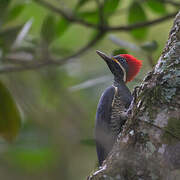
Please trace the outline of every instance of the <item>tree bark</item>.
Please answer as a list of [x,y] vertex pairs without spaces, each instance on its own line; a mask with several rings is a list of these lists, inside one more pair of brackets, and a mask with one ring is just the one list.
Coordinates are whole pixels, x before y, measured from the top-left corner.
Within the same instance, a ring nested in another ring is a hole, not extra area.
[[116,143],[113,148],[113,149],[103,164],[98,170],[88,177],[88,180],[114,180],[112,179],[121,180],[180,180],[180,11],[176,17],[166,45],[158,62],[154,69],[149,73],[147,75],[142,83],[134,92],[134,99],[131,105],[127,122],[124,126],[123,131],[119,136]]

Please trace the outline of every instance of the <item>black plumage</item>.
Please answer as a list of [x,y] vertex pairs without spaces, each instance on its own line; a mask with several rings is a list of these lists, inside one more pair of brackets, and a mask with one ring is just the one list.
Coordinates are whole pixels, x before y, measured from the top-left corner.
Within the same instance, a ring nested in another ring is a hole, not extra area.
[[[96,116],[95,132],[96,148],[99,164],[100,165],[102,165],[102,163],[107,156],[111,150],[117,138],[118,133],[119,134],[126,119],[124,115],[130,104],[132,100],[132,96],[124,81],[124,76],[126,76],[126,74],[124,74],[124,70],[128,71],[127,70],[127,66],[123,59],[124,66],[122,63],[121,66],[116,62],[102,53],[98,51],[97,53],[105,60],[112,73],[114,74],[114,81],[113,85],[107,88],[102,95],[99,101]],[[124,68],[123,70],[121,69]]]

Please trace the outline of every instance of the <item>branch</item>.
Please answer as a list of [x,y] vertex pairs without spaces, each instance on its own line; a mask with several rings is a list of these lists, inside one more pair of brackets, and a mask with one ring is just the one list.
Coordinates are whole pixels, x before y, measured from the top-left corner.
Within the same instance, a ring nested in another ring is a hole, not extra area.
[[104,19],[104,14],[103,10],[104,4],[99,1],[100,0],[95,0],[98,8],[99,17],[100,21],[100,26],[103,26],[105,24]]
[[55,7],[49,3],[43,0],[33,0],[36,2],[47,8],[52,11],[57,13],[66,19],[71,22],[77,23],[85,26],[88,27],[105,31],[129,31],[135,29],[136,29],[153,25],[160,23],[171,18],[174,18],[175,16],[178,12],[174,12],[162,17],[150,21],[137,23],[135,24],[120,26],[115,27],[106,25],[96,24],[98,25],[90,23],[79,18],[72,13],[67,14],[66,12],[59,8]]
[[[13,64],[5,65],[0,67],[0,73],[14,72],[18,72],[27,70],[38,69],[46,66],[63,65],[74,58],[75,58],[81,55],[93,46],[103,37],[104,33],[103,32],[99,32],[96,37],[87,43],[87,45],[86,45],[72,55],[69,56],[58,60],[56,59],[51,59],[51,58],[44,60],[38,61],[40,62],[30,63],[24,64],[20,66],[12,65]],[[14,59],[6,59],[9,61],[13,62]]]
[[98,26],[96,25],[91,23],[87,23],[89,22],[83,20],[83,19],[78,18],[76,15],[71,12],[68,13],[70,14],[67,13],[63,10],[54,6],[51,4],[43,0],[33,0],[36,2],[52,11],[60,15],[66,19],[67,20],[71,22],[75,22],[82,25],[93,28],[96,28],[97,30]]
[[[138,23],[135,24],[122,26],[114,27],[103,24],[97,24],[97,25],[89,23],[81,19],[80,19],[73,14],[69,13],[70,14],[67,13],[63,10],[58,8],[43,0],[33,0],[36,2],[47,8],[52,11],[57,13],[69,21],[76,23],[99,30],[99,32],[97,36],[84,47],[83,47],[72,55],[61,59],[60,60],[48,58],[45,60],[34,63],[29,63],[17,66],[12,64],[5,65],[0,67],[0,73],[11,72],[15,72],[27,70],[38,69],[42,67],[56,65],[62,65],[69,61],[73,58],[77,57],[82,54],[94,45],[103,37],[106,32],[113,31],[129,31],[135,29],[141,28],[142,27],[149,26],[162,22],[175,16],[177,12],[173,13],[170,14],[165,16],[151,21]],[[11,63],[13,59],[6,57],[9,62],[10,59]],[[100,10],[100,14],[102,13]]]
[[162,22],[175,17],[178,12],[174,12],[172,13],[167,15],[156,19],[150,21],[142,22],[134,24],[122,26],[113,27],[109,26],[110,27],[104,27],[106,31],[129,31],[131,30],[140,28],[154,25]]
[[129,49],[136,52],[143,53],[145,52],[140,48],[140,47],[133,43],[131,43],[127,41],[120,39],[117,37],[111,34],[109,37],[109,38],[112,42],[120,47],[127,49]]
[[108,75],[105,75],[100,77],[87,80],[81,83],[71,87],[68,89],[70,92],[78,91],[84,89],[92,87],[98,84],[104,83],[108,83],[106,82],[109,81],[113,78],[112,77]]

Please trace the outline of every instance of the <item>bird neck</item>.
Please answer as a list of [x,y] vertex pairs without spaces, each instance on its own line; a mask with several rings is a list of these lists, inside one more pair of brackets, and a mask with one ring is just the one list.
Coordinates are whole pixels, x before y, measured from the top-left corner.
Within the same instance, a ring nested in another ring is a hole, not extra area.
[[117,87],[120,85],[125,85],[125,83],[123,79],[120,79],[115,77],[114,80],[114,81],[113,85]]

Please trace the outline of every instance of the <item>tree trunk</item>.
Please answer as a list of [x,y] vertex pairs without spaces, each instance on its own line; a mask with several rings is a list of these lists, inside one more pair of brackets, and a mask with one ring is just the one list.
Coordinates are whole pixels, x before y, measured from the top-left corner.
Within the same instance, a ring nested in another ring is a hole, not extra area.
[[176,17],[166,45],[158,62],[153,71],[148,74],[140,86],[136,90],[134,94],[134,100],[131,107],[128,119],[123,129],[123,131],[119,136],[117,142],[114,146],[112,151],[100,169],[88,177],[89,180],[109,180],[113,179],[120,180],[180,180],[180,11]]

